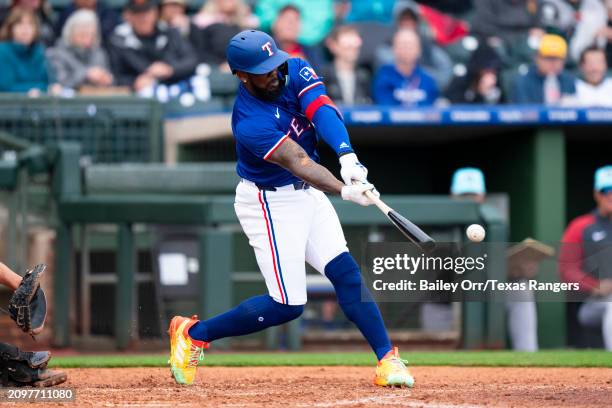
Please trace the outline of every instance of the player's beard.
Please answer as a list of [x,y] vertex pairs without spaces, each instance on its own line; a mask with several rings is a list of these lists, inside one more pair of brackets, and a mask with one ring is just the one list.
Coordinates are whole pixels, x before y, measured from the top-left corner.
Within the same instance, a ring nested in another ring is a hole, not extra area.
[[260,88],[253,84],[252,88],[257,98],[262,99],[268,101],[273,101],[277,99],[281,95],[284,88],[284,82],[279,77],[279,83],[278,87],[274,90],[269,90],[266,88]]

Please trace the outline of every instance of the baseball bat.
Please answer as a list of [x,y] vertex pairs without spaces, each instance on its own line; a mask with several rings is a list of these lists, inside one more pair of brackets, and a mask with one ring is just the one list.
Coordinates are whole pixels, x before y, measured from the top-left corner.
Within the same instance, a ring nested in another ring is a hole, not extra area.
[[378,207],[404,236],[417,245],[425,252],[431,252],[435,247],[435,242],[432,238],[413,223],[404,217],[385,203],[371,191],[366,191],[364,194]]

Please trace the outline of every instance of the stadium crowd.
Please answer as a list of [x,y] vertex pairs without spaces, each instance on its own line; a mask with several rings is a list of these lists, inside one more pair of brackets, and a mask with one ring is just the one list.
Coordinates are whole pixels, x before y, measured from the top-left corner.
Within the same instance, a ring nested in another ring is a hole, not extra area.
[[107,5],[101,0],[74,0],[70,5],[54,8],[53,0],[10,0],[10,4],[0,10],[0,92],[16,92],[36,96],[46,92],[67,97],[79,93],[133,93],[166,101],[188,92],[202,102],[211,98],[209,75],[220,73],[216,80],[231,75],[225,59],[225,47],[230,37],[245,29],[261,29],[271,33],[280,47],[292,55],[306,59],[327,81],[329,95],[341,105],[371,104],[413,106],[468,104],[530,103],[581,106],[612,106],[612,82],[607,71],[612,61],[612,0],[438,0],[419,3],[411,0],[205,0],[203,4],[177,0],[131,0],[122,5]]

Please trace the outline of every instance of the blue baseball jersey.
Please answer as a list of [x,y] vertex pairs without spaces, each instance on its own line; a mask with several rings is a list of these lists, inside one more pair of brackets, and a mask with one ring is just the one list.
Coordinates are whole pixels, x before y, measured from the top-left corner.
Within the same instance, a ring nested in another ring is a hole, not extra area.
[[432,106],[439,95],[439,91],[435,80],[418,65],[414,69],[410,75],[406,76],[398,71],[393,65],[387,65],[380,68],[375,76],[373,84],[373,98],[376,103],[382,105],[426,106]]
[[316,151],[317,135],[312,122],[315,111],[324,104],[333,106],[332,102],[325,95],[326,90],[322,81],[306,61],[298,58],[292,58],[287,61],[287,78],[281,77],[281,81],[285,80],[285,86],[280,96],[275,101],[266,101],[253,96],[241,83],[234,106],[232,116],[232,129],[236,142],[237,164],[237,172],[240,177],[264,186],[283,186],[299,181],[297,177],[285,169],[267,160],[278,147],[288,138],[299,144],[314,161],[319,162],[319,157]]

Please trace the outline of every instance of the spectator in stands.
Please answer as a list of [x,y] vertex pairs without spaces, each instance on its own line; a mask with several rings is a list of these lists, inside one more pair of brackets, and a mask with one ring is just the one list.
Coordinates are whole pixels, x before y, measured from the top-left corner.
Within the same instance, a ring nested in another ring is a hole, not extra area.
[[608,67],[604,50],[593,46],[584,50],[580,58],[580,70],[583,78],[576,81],[576,99],[579,104],[585,106],[601,106],[612,107],[612,78],[606,77]]
[[401,29],[393,37],[393,48],[395,60],[395,64],[382,66],[376,73],[373,86],[373,96],[375,103],[383,105],[426,106],[433,105],[439,95],[438,88],[434,79],[419,66],[418,61],[421,54],[421,48],[419,36],[413,30]]
[[326,84],[328,95],[337,103],[347,105],[371,104],[370,87],[371,89],[370,75],[366,70],[358,66],[357,63],[362,42],[361,38],[358,31],[354,26],[346,25],[335,28],[326,41],[327,46],[333,56],[333,61],[321,71]]
[[39,31],[38,18],[31,10],[22,8],[13,8],[9,14],[0,30],[0,92],[7,92],[26,93],[31,96],[36,96],[48,91],[49,78],[43,45],[38,41]]
[[290,4],[298,8],[301,12],[301,22],[302,30],[300,31],[299,42],[307,46],[313,46],[317,45],[326,37],[333,27],[335,15],[334,4],[334,0],[318,0],[314,2],[311,0],[257,0],[255,8],[255,12],[259,19],[261,30],[270,31],[273,24],[276,19],[279,12],[282,8]]
[[44,46],[52,46],[56,38],[53,27],[53,15],[51,5],[45,0],[10,0],[10,6],[0,9],[0,25],[3,24],[13,9],[18,8],[27,10],[33,13],[38,18],[38,40],[42,42]]
[[79,90],[82,86],[105,87],[112,85],[113,79],[108,62],[107,55],[101,46],[97,15],[90,9],[81,9],[72,14],[65,23],[61,38],[56,46],[46,51],[48,58],[56,79],[63,87],[75,90]]
[[164,22],[169,26],[178,30],[184,38],[188,37],[190,33],[191,23],[190,19],[186,12],[186,0],[162,0],[160,4],[160,21]]
[[57,37],[61,37],[62,35],[63,28],[69,18],[75,11],[82,10],[90,10],[94,12],[99,20],[100,31],[103,39],[109,37],[112,33],[114,29],[120,22],[120,17],[116,11],[106,5],[103,1],[93,0],[74,0],[71,4],[64,8],[60,14],[56,25],[55,26],[55,33]]
[[605,348],[612,352],[612,262],[609,249],[612,242],[612,165],[599,168],[595,173],[594,196],[597,208],[589,214],[579,216],[570,223],[563,235],[559,263],[559,269],[562,280],[566,282],[575,282],[580,284],[580,290],[589,295],[579,308],[578,315],[578,321],[583,326],[602,329]]
[[[190,78],[194,73],[197,62],[195,53],[188,42],[182,38],[178,31],[158,22],[158,7],[152,0],[130,0],[127,4],[124,15],[126,22],[116,27],[109,41],[109,56],[116,84],[132,87],[139,95],[151,97],[155,94],[159,96],[157,85],[171,85]],[[159,92],[166,88],[160,87]]]
[[[407,29],[414,31],[419,35],[421,42],[421,56],[419,62],[425,71],[435,79],[437,84],[440,89],[446,89],[452,79],[453,69],[453,63],[451,59],[445,51],[433,41],[429,34],[430,31],[425,22],[420,19],[416,5],[410,5],[410,3],[404,3],[403,7],[396,7],[397,14],[396,21],[396,30]],[[378,64],[392,64],[394,56],[392,47],[385,44],[384,46],[379,46],[376,52]]]
[[[583,50],[591,46],[596,44],[598,34],[606,27],[608,17],[606,8],[602,0],[582,0],[579,8],[580,18],[577,23],[572,37],[570,43],[570,54],[573,61],[579,61]],[[605,41],[602,45],[605,47]]]
[[250,9],[244,0],[211,0],[204,3],[202,9],[192,18],[192,28],[190,34],[191,43],[198,54],[198,61],[210,65],[214,68],[219,68],[223,71],[230,72],[226,60],[226,48],[229,41],[233,36],[244,29],[257,28],[259,24],[258,19],[252,14]]
[[535,60],[535,65],[530,67],[526,74],[520,74],[515,77],[512,97],[511,101],[515,103],[528,103],[554,105],[562,104],[571,98],[575,93],[575,80],[573,76],[564,70],[564,66],[567,54],[567,44],[564,39],[557,35],[547,34],[542,37]]
[[310,47],[300,43],[298,38],[302,28],[301,23],[301,12],[296,6],[288,5],[279,10],[278,15],[272,26],[272,34],[279,48],[285,51],[292,57],[298,57],[304,59],[309,62],[312,67],[316,70],[322,67],[323,63],[319,48],[315,47]]
[[503,97],[501,88],[499,84],[500,80],[499,76],[502,62],[497,53],[486,43],[482,43],[476,51],[472,54],[468,63],[466,76],[456,76],[451,83],[446,93],[447,97],[451,103],[466,104],[478,103],[479,104],[498,104],[503,101]]

